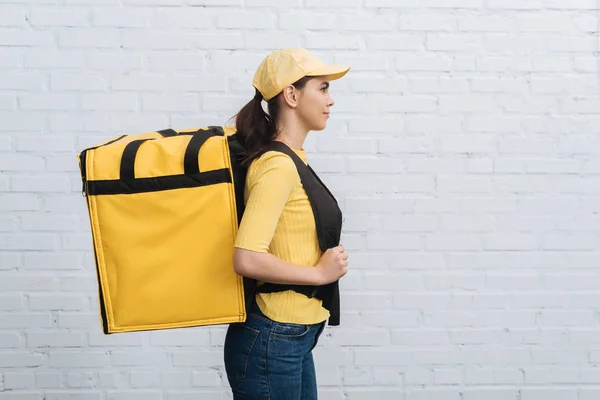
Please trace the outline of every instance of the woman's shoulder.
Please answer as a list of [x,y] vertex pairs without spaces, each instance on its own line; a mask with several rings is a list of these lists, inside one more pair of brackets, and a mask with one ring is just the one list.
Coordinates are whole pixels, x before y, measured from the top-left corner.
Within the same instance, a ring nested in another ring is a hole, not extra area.
[[246,183],[251,187],[260,181],[265,182],[273,182],[274,187],[292,187],[301,184],[301,180],[293,160],[285,154],[275,151],[268,151],[252,161],[248,169]]
[[282,174],[298,175],[296,167],[293,160],[286,154],[276,151],[268,151],[252,161],[249,168],[252,171],[263,171],[263,172],[275,170]]

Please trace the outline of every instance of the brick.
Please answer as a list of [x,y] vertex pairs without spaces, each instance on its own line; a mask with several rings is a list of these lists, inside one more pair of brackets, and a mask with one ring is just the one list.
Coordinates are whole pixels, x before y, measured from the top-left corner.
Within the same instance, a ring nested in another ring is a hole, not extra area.
[[48,31],[32,31],[9,28],[7,29],[0,30],[0,44],[14,46],[39,47],[47,48],[54,46],[54,35]]
[[143,111],[197,111],[199,108],[199,100],[197,95],[186,94],[184,95],[158,95],[143,94],[141,101]]
[[116,48],[120,46],[120,39],[117,31],[106,29],[84,29],[72,28],[59,31],[58,42],[61,47],[90,48],[98,48],[102,49],[107,48]]
[[[80,389],[81,388],[92,388],[96,385],[94,375],[90,372],[85,372],[79,373],[77,372],[67,373],[67,387]],[[88,397],[94,396],[96,394],[86,393],[81,391],[76,394],[77,396]]]
[[367,41],[368,47],[377,50],[419,50],[423,48],[424,44],[423,38],[421,36],[413,35],[396,35],[374,34],[368,36]]
[[22,296],[18,294],[7,294],[5,295],[0,295],[0,310],[5,311],[17,311],[21,310],[22,306]]
[[80,367],[85,368],[94,368],[109,366],[109,354],[104,352],[82,351],[51,351],[49,353],[49,366],[61,368],[76,368]]
[[[309,32],[305,34],[305,47],[317,50],[330,49],[350,49],[355,50],[359,49],[360,39],[358,35],[323,33]],[[344,2],[347,4],[350,2]]]
[[42,331],[38,332],[30,331],[25,334],[28,348],[43,347],[83,347],[84,343],[82,334],[77,332],[56,332],[58,331],[50,332]]
[[272,15],[268,12],[252,11],[242,11],[234,12],[228,11],[217,16],[216,23],[217,28],[228,29],[262,29],[273,28],[275,21]]
[[67,391],[65,392],[56,392],[50,393],[46,395],[46,400],[76,399],[79,400],[102,400],[102,393],[98,392],[80,392],[74,393]]
[[89,12],[86,10],[68,9],[62,10],[38,9],[34,9],[31,13],[29,20],[32,26],[51,27],[84,27],[89,25],[88,21],[89,19]]
[[34,367],[41,366],[43,361],[42,360],[43,356],[44,355],[32,352],[14,351],[16,352],[5,353],[1,359],[0,357],[0,367],[5,368]]
[[94,9],[92,15],[92,25],[102,27],[134,28],[141,28],[147,26],[147,19],[145,14],[136,9]]

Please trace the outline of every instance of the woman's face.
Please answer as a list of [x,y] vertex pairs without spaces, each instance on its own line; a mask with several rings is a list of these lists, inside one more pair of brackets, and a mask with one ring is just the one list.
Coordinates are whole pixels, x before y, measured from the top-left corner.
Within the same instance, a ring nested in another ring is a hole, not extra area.
[[329,117],[330,109],[335,103],[331,97],[329,91],[329,78],[326,76],[318,76],[309,80],[301,91],[298,98],[297,111],[299,117],[305,126],[309,130],[319,131],[325,129],[327,121]]

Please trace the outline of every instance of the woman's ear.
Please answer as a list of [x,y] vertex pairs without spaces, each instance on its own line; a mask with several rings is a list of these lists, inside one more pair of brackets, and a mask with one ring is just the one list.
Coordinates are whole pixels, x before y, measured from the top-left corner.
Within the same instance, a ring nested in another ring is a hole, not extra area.
[[292,108],[296,108],[297,107],[299,91],[292,85],[287,85],[282,92],[284,100],[287,104],[288,106]]

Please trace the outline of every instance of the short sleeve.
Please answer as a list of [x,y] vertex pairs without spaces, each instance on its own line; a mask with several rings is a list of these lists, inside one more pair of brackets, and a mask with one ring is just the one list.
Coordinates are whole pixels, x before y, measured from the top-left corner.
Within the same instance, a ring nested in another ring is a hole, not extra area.
[[248,194],[245,210],[239,228],[238,234],[236,238],[235,247],[260,252],[267,252],[276,229],[279,219],[290,196],[295,187],[301,182],[293,160],[283,153],[275,152],[267,152],[252,163],[249,169],[246,182]]

